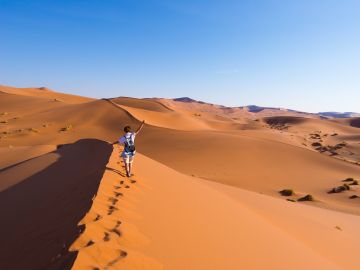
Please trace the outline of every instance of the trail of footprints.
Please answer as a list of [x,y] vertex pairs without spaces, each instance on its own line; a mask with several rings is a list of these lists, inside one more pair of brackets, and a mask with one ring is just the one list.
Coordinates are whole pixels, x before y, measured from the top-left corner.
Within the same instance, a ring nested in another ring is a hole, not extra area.
[[[136,183],[136,180],[130,179],[123,176],[125,175],[121,173],[112,169],[110,170],[118,174],[121,178],[121,180],[113,186],[112,195],[107,198],[108,205],[107,210],[107,215],[110,216],[115,212],[119,210],[118,206],[121,202],[121,199],[126,191],[130,189],[132,185]],[[104,229],[103,235],[102,242],[108,242],[114,237],[121,237],[122,235],[121,230],[121,226],[122,222],[117,219],[113,227],[109,229]],[[118,256],[114,259],[110,261],[104,266],[100,269],[98,266],[91,268],[94,270],[104,270],[109,269],[121,259],[127,256],[127,252],[123,250],[118,250]],[[95,244],[99,243],[99,240],[97,241],[90,239],[85,246],[78,250],[87,248]],[[101,214],[96,214],[96,217],[91,222],[100,222],[104,218]],[[86,230],[84,225],[79,232],[79,236]]]

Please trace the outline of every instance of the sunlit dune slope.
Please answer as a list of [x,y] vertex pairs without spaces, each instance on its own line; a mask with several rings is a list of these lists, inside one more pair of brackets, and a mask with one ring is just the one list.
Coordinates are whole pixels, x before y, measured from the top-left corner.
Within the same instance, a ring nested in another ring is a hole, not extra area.
[[[0,105],[4,104],[6,114],[0,117],[5,120],[0,126],[0,145],[26,146],[36,144],[57,144],[73,142],[82,138],[99,138],[105,140],[115,140],[122,132],[123,127],[127,124],[134,125],[139,122],[126,111],[117,107],[105,100],[97,100],[79,104],[59,104],[47,101],[40,98],[16,96],[15,95],[8,98],[0,99]],[[28,104],[23,106],[5,107],[10,100],[14,104]]]
[[184,173],[230,185],[244,188],[273,195],[283,188],[291,188],[300,194],[312,194],[319,200],[330,204],[333,200],[352,205],[349,210],[359,212],[356,202],[349,202],[348,194],[333,196],[326,193],[332,187],[339,185],[339,181],[347,177],[360,177],[360,167],[309,150],[283,143],[266,139],[247,136],[240,133],[207,132],[203,131],[193,132],[187,132],[168,130],[164,131],[160,134],[152,130],[145,130],[143,136],[138,140],[139,148],[143,154]]
[[0,157],[1,155],[0,164],[0,170],[11,165],[19,163],[24,161],[41,155],[55,150],[57,146],[53,145],[36,145],[34,146],[30,146],[10,147],[12,148],[4,147],[0,147]]
[[87,102],[93,100],[93,99],[81,96],[56,92],[49,89],[45,87],[35,88],[19,88],[7,86],[4,86],[0,85],[0,92],[5,93],[18,95],[25,96],[36,97],[40,98],[49,99],[58,102],[63,102],[73,104]]
[[214,183],[208,184],[196,178],[187,177],[147,158],[139,156],[137,167],[138,192],[136,212],[142,218],[136,222],[138,229],[151,239],[149,246],[142,249],[154,258],[164,263],[164,269],[234,269],[234,265],[246,269],[288,269],[289,265],[294,269],[302,269],[308,267],[315,269],[357,269],[356,252],[360,235],[355,228],[360,221],[358,217],[292,203]]

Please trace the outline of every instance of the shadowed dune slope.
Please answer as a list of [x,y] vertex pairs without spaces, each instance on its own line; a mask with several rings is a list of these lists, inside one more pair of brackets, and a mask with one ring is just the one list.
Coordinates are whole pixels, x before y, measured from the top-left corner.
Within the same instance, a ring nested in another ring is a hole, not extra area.
[[92,139],[85,139],[70,145],[64,145],[56,151],[32,159],[0,172],[0,214],[1,218],[0,229],[0,269],[22,270],[27,269],[70,269],[76,257],[76,252],[68,252],[69,246],[79,234],[82,229],[77,224],[85,215],[91,206],[92,200],[96,193],[112,150],[111,146],[104,142]]
[[360,128],[360,117],[355,117],[351,118],[346,118],[336,119],[332,119],[332,121],[338,123],[348,126],[356,128]]
[[360,118],[354,118],[349,120],[350,124],[350,126],[358,128],[360,128]]
[[270,125],[287,124],[295,124],[304,123],[307,119],[302,117],[286,116],[277,116],[273,117],[265,117],[263,121]]

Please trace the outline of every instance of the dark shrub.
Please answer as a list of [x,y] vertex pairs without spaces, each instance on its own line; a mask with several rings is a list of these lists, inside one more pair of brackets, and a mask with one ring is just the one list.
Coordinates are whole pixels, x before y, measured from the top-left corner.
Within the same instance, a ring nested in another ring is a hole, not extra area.
[[298,201],[314,201],[314,199],[312,195],[309,194],[303,197],[298,199]]
[[293,190],[291,189],[284,189],[278,192],[283,196],[291,196],[295,194]]

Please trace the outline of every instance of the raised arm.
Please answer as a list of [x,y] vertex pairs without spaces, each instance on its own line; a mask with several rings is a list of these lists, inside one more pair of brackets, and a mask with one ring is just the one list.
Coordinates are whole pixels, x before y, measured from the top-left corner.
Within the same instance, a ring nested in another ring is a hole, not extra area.
[[138,128],[135,132],[137,134],[140,132],[143,127],[145,123],[145,121],[144,119]]

